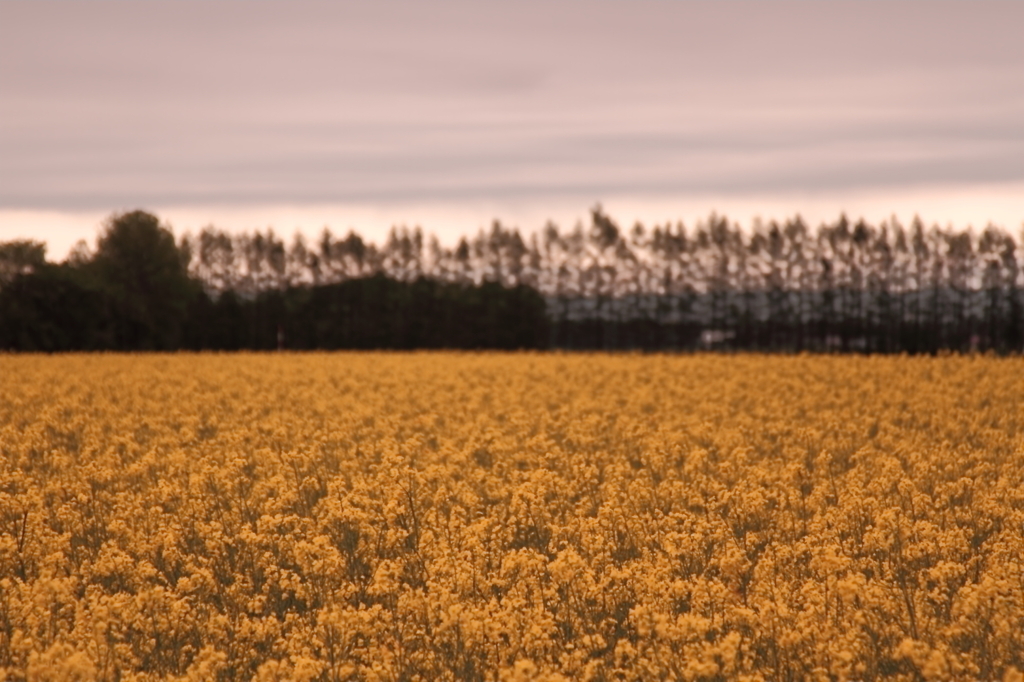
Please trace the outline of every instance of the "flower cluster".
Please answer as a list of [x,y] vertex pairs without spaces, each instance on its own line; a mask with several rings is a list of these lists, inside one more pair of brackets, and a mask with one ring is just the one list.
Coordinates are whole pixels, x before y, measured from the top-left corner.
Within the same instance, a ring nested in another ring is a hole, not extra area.
[[279,354],[272,355],[0,356],[0,677],[13,681],[341,680],[963,680],[1022,679],[1024,646],[1024,363],[987,357],[638,356],[495,354]]

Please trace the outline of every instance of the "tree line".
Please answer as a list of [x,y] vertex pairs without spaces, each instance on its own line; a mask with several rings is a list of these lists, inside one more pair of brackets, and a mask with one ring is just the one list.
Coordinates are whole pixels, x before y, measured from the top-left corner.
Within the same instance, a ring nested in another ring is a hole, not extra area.
[[447,282],[429,278],[399,279],[377,270],[356,278],[319,282],[313,285],[259,279],[259,286],[223,286],[198,276],[190,236],[176,242],[171,231],[149,212],[136,211],[110,217],[93,253],[81,243],[64,263],[47,263],[44,244],[28,241],[0,243],[0,349],[29,351],[126,350],[413,349],[417,348],[500,349],[545,347],[548,338],[545,302],[536,291],[524,285],[504,287],[494,282],[475,284]]
[[[448,247],[419,229],[395,228],[380,247],[351,232],[341,238],[326,230],[313,242],[298,234],[288,243],[270,230],[235,235],[210,227],[177,240],[154,216],[140,211],[111,217],[94,253],[81,245],[63,265],[45,264],[40,245],[22,242],[0,246],[0,345],[10,348],[52,350],[76,348],[530,348],[673,350],[693,349],[935,353],[943,350],[1019,352],[1024,344],[1024,284],[1018,243],[1008,231],[991,225],[979,231],[885,221],[876,226],[844,216],[811,230],[799,216],[780,222],[756,222],[747,230],[715,213],[690,228],[680,223],[623,229],[597,205],[588,220],[566,231],[551,223],[529,237],[499,222]],[[164,254],[150,261],[138,255],[147,249]],[[70,306],[65,318],[54,316],[61,306]]]

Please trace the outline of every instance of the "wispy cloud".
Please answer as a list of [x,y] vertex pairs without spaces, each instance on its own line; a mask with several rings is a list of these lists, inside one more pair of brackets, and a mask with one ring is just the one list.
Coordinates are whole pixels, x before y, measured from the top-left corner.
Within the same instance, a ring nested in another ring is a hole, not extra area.
[[126,206],[298,206],[519,205],[539,213],[547,206],[624,197],[662,203],[715,196],[743,202],[754,197],[920,193],[923,189],[997,187],[1024,181],[1024,40],[1024,4],[1004,2],[872,3],[834,2],[443,2],[310,3],[154,2],[7,2],[0,4],[0,209],[46,211],[97,211]]

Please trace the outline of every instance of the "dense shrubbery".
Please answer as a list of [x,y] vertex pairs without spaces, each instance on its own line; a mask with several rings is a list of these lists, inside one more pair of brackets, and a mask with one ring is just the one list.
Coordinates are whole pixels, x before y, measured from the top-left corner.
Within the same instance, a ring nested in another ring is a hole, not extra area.
[[407,283],[378,275],[336,283],[261,292],[247,300],[228,290],[214,299],[206,295],[194,297],[181,347],[192,349],[357,349],[519,349],[544,347],[549,339],[544,299],[526,285],[508,288],[489,282],[479,285],[444,283],[422,278]]

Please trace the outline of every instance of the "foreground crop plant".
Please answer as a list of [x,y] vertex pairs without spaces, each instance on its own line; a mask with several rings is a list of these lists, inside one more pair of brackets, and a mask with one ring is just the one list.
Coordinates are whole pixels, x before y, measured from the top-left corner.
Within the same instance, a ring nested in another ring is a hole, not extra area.
[[1013,679],[1024,665],[1024,364],[990,357],[630,356],[499,354],[130,355],[0,357],[0,676],[10,680],[750,680]]

